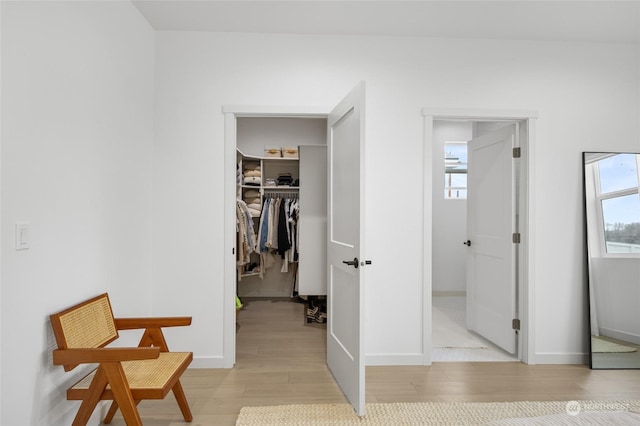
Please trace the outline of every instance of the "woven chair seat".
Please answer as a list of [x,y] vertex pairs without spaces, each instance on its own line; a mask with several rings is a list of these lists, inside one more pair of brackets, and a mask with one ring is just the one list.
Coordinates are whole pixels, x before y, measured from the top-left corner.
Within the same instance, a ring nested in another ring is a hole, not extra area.
[[[192,360],[192,352],[161,352],[158,359],[123,361],[122,365],[134,399],[163,399],[188,366]],[[88,389],[98,369],[95,369],[69,389],[66,397],[71,400],[81,400]],[[113,395],[108,385],[101,399],[112,399]]]

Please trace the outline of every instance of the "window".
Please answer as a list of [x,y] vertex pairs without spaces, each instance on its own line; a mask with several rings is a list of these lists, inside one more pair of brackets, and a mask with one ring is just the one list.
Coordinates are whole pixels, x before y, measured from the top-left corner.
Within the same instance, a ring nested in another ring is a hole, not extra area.
[[445,142],[444,148],[445,154],[445,180],[444,195],[445,199],[467,199],[467,142]]
[[600,205],[601,213],[601,224],[604,234],[606,254],[635,253],[640,253],[640,196],[638,188],[640,155],[636,154],[617,154],[600,159],[597,163],[597,169],[596,196]]

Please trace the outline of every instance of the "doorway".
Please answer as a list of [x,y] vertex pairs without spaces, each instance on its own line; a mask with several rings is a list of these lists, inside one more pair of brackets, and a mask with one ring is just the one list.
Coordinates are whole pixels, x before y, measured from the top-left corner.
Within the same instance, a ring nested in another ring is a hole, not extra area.
[[[503,181],[501,174],[487,174],[485,170],[498,169],[505,160],[494,158],[499,146],[516,143],[513,136],[506,140],[494,140],[497,130],[511,128],[514,132],[518,122],[506,121],[436,120],[434,124],[433,153],[434,160],[433,181],[434,246],[439,248],[433,252],[432,361],[513,361],[519,358],[514,346],[517,336],[513,330],[498,325],[512,321],[517,287],[515,280],[499,278],[512,275],[518,259],[513,259],[505,273],[490,277],[492,281],[489,285],[482,275],[476,276],[471,260],[480,267],[490,261],[492,270],[500,269],[493,254],[489,257],[476,253],[479,239],[486,238],[486,231],[479,233],[470,231],[476,228],[478,217],[484,218],[484,228],[499,230],[504,227],[497,203],[483,201],[488,198],[506,196],[509,201],[517,192],[517,166],[513,159],[505,158],[511,172],[504,190],[498,187]],[[497,315],[486,327],[479,327],[484,316],[491,318]],[[493,329],[496,324],[502,341],[495,341],[496,334]],[[508,203],[505,215],[515,217]],[[510,234],[511,227],[508,223],[504,235]],[[484,156],[479,154],[488,150],[490,154]],[[477,280],[484,290],[478,290]],[[499,319],[506,313],[507,319]],[[504,247],[511,252],[512,247]],[[501,290],[495,289],[498,283]]]
[[318,368],[326,364],[326,157],[327,119],[319,117],[236,117],[237,180],[236,184],[238,216],[237,271],[236,368],[247,368],[260,364],[274,368],[281,363],[298,369],[301,357]]
[[[425,366],[434,361],[493,361],[520,360],[526,363],[533,362],[533,348],[529,329],[532,319],[530,305],[532,301],[529,275],[532,267],[529,257],[531,244],[528,219],[532,202],[529,186],[531,175],[530,159],[536,113],[528,111],[486,111],[425,109],[425,168],[424,183],[425,201],[424,256],[425,312],[432,315],[425,315]],[[456,162],[457,173],[462,174],[461,169],[465,169],[466,158],[460,158],[460,145],[469,140],[505,126],[514,122],[522,156],[518,160],[518,178],[510,182],[516,192],[516,221],[521,234],[521,241],[514,256],[513,263],[519,266],[515,274],[517,289],[515,296],[515,308],[517,317],[520,321],[520,331],[512,331],[518,335],[516,356],[512,356],[488,340],[468,331],[466,320],[467,308],[466,261],[469,242],[467,232],[466,186],[460,176],[449,176],[445,181],[446,169]],[[445,141],[455,153],[445,159]]]
[[[330,111],[310,111],[304,108],[284,108],[222,107],[225,118],[225,224],[224,244],[230,249],[225,251],[224,288],[224,303],[223,366],[231,369],[236,362],[235,307],[236,291],[237,257],[249,253],[257,238],[248,243],[242,228],[251,228],[248,218],[256,216],[244,206],[246,193],[238,197],[239,187],[246,185],[247,177],[261,181],[265,178],[266,162],[272,158],[250,158],[237,151],[238,128],[237,121],[239,117],[322,118],[327,122],[326,153],[326,242],[326,289],[327,311],[326,356],[327,366],[346,397],[359,415],[364,415],[364,358],[363,341],[364,311],[364,293],[360,291],[364,278],[359,267],[371,264],[371,260],[364,260],[362,242],[364,231],[359,225],[364,222],[363,180],[360,171],[364,169],[364,105],[365,83],[361,82]],[[239,170],[246,169],[238,165],[237,158],[252,162],[251,175],[245,173],[242,185],[238,185]],[[290,221],[280,203],[277,223],[289,226]],[[261,204],[264,192],[272,186],[259,183],[261,194],[251,193],[251,198],[258,198]],[[277,233],[290,240],[284,246],[289,246],[293,232],[282,231],[278,225]],[[305,182],[301,176],[298,186],[302,195]],[[299,269],[305,255],[300,251]],[[300,229],[295,235],[310,235]],[[342,177],[347,177],[350,184],[345,186]],[[278,252],[283,250],[278,240]],[[300,223],[304,223],[300,209]],[[305,202],[300,196],[300,206]]]
[[[314,119],[327,120],[329,110],[324,108],[280,107],[276,109],[268,107],[234,106],[228,106],[223,108],[225,123],[225,165],[224,176],[226,181],[224,199],[226,224],[225,228],[224,245],[230,249],[225,251],[224,294],[225,301],[223,347],[222,359],[224,368],[233,368],[236,362],[236,305],[235,301],[237,293],[236,230],[237,169],[238,165],[238,130],[237,119],[242,118],[251,118],[262,119],[267,118],[300,119]],[[250,282],[245,282],[248,291],[247,295],[255,296],[280,297],[288,294],[290,285],[274,283],[266,293],[264,288],[260,288]],[[254,152],[255,157],[261,157],[260,152]],[[265,142],[263,149],[268,146],[270,142]],[[280,147],[280,143],[273,145]]]

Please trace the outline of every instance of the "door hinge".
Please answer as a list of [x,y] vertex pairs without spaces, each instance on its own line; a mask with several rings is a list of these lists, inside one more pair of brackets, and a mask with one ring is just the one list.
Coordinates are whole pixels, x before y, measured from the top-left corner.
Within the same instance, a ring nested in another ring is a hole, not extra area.
[[515,330],[519,331],[520,329],[520,319],[513,319],[512,322],[512,328]]
[[519,147],[514,147],[513,150],[513,158],[520,158],[521,156],[521,148]]
[[513,233],[512,236],[512,242],[516,244],[519,244],[521,242],[521,238],[520,233]]

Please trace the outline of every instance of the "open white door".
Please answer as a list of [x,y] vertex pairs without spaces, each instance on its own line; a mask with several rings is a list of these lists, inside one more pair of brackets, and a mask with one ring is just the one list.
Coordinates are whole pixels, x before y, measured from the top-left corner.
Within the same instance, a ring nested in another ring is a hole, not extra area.
[[511,323],[516,316],[516,273],[515,269],[516,245],[513,241],[513,234],[516,230],[513,147],[517,144],[517,124],[510,124],[505,127],[473,139],[468,145],[468,179],[467,226],[469,251],[467,269],[467,327],[514,355],[517,347],[516,333]]
[[328,280],[327,293],[328,299],[327,360],[329,368],[343,392],[359,416],[363,416],[365,411],[365,382],[363,316],[364,315],[361,266],[361,256],[364,216],[363,200],[364,146],[364,83],[359,83],[329,115],[327,136],[328,158],[328,240],[327,246]]

